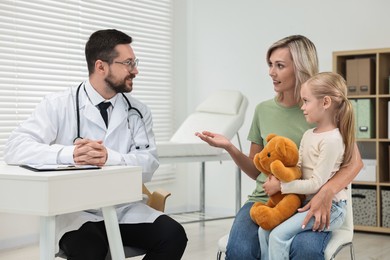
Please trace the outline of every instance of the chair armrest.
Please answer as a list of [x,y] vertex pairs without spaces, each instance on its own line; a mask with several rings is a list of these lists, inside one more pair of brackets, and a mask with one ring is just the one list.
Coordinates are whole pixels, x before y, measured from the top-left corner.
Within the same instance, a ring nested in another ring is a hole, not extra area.
[[164,212],[165,208],[165,205],[166,199],[172,194],[162,189],[157,189],[157,190],[153,192],[151,196],[150,196],[147,204],[151,207],[157,210]]
[[147,195],[148,197],[147,205],[157,210],[164,212],[165,208],[165,204],[166,200],[171,194],[171,193],[166,191],[162,189],[158,189],[156,190],[152,193],[148,190],[144,184],[143,183],[142,190],[143,194]]

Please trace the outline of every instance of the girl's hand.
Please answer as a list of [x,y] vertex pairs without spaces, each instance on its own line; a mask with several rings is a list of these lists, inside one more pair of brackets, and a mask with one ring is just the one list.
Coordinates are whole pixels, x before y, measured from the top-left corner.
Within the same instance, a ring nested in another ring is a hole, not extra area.
[[269,175],[266,182],[263,184],[263,188],[265,192],[268,196],[271,196],[275,194],[280,191],[281,191],[281,186],[280,182],[277,178],[272,175]]

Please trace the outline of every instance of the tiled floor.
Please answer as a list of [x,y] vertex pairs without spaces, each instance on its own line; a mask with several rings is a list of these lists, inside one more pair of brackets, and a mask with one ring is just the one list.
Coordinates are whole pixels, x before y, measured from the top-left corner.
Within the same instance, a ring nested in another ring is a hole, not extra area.
[[[229,231],[233,219],[225,219],[227,220],[208,221],[203,224],[199,223],[184,224],[189,240],[189,242],[183,257],[184,260],[209,260],[216,259],[217,245],[217,240]],[[354,242],[356,260],[379,260],[390,259],[390,235],[376,234],[356,232],[354,236]],[[18,249],[7,251],[0,252],[0,260],[39,260],[39,249],[37,245]],[[349,250],[342,250],[336,259],[350,259],[349,254]],[[137,260],[143,259],[141,257],[131,258]],[[60,258],[55,259],[59,260]]]

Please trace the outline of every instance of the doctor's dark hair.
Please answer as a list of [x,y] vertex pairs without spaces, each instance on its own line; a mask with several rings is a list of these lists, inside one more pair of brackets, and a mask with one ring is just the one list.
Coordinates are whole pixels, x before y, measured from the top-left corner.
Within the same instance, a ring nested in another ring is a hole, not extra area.
[[132,43],[132,38],[126,34],[120,31],[113,29],[109,29],[105,30],[100,30],[93,33],[89,38],[86,44],[85,49],[85,55],[89,73],[90,76],[94,72],[95,68],[95,62],[98,60],[107,61],[110,65],[118,55],[119,54],[115,51],[115,47],[120,44],[128,44]]
[[[266,56],[266,60],[269,65],[270,61],[270,57],[274,50],[281,48],[285,48],[289,49],[293,63],[295,75],[295,87],[294,94],[296,102],[299,103],[301,100],[300,93],[301,85],[307,80],[319,72],[319,66],[316,48],[314,44],[307,37],[300,35],[291,35],[279,40],[273,44],[269,48]],[[278,93],[277,99],[280,100],[283,98],[283,93]]]

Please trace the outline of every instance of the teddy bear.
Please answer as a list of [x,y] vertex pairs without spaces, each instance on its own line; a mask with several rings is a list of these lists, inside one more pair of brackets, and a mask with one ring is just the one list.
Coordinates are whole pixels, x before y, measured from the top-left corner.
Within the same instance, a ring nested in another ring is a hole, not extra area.
[[[300,168],[297,166],[299,154],[297,146],[291,139],[274,134],[270,134],[266,137],[267,143],[261,152],[256,154],[253,161],[257,169],[268,176],[272,174],[278,179],[283,182],[288,182],[301,178],[301,173]],[[250,215],[253,221],[265,230],[271,230],[294,214],[301,205],[304,198],[304,195],[290,194],[283,194],[279,192],[269,197],[267,203],[257,202],[254,203],[250,211]]]

